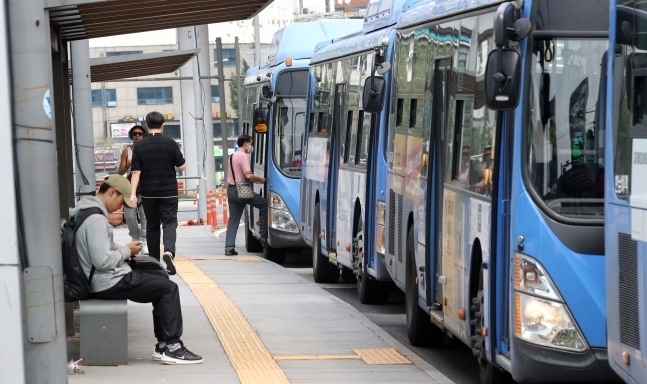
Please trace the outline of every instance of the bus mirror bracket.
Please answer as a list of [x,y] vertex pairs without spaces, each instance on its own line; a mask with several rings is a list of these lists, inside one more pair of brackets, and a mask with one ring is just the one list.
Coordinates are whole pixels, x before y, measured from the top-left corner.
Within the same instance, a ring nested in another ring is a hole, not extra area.
[[267,124],[268,108],[259,107],[254,110],[254,129],[256,133],[261,134],[266,134],[268,130]]
[[518,18],[519,10],[511,3],[500,4],[495,17],[494,28],[494,37],[496,49],[489,54],[486,69],[485,93],[487,106],[494,110],[512,110],[518,105],[520,91],[521,61],[519,52],[515,49],[509,47],[511,42],[518,42],[527,36],[531,28],[531,22],[527,19]]

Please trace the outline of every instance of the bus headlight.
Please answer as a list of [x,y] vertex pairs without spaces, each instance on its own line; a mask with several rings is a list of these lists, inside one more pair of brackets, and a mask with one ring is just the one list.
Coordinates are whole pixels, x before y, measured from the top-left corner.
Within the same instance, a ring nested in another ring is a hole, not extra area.
[[385,213],[385,203],[381,201],[377,203],[377,216],[376,214],[377,224],[376,249],[378,253],[383,254],[385,253],[384,242],[384,235]]
[[270,192],[269,197],[268,223],[270,228],[292,233],[299,233],[299,228],[293,217],[282,199],[279,195],[273,192]]
[[517,337],[535,344],[576,351],[585,351],[587,347],[579,331],[573,321],[564,304],[542,299],[521,293],[517,292],[515,294],[516,314],[515,319],[515,333]]
[[515,254],[515,271],[514,275],[515,301],[515,306],[514,320],[516,337],[532,343],[548,347],[577,351],[585,351],[588,347],[567,308],[547,273],[537,261],[527,256],[520,254]]

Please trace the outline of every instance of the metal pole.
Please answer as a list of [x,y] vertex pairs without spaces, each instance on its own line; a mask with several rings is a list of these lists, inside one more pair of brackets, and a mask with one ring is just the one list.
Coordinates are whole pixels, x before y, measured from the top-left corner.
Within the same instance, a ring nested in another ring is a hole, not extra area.
[[[5,18],[9,23],[12,83],[8,88],[12,93],[13,121],[13,151],[15,162],[8,160],[8,164],[14,164],[16,177],[15,190],[10,188],[2,193],[7,206],[16,206],[19,220],[6,227],[6,232],[18,231],[20,235],[14,244],[20,244],[20,284],[14,287],[9,279],[9,294],[12,287],[21,291],[23,312],[22,330],[24,354],[22,363],[16,356],[20,351],[13,351],[9,357],[17,366],[1,373],[22,382],[20,374],[24,369],[24,381],[28,383],[67,383],[66,356],[66,336],[65,327],[61,248],[52,245],[60,243],[59,201],[55,127],[50,103],[63,101],[52,100],[52,64],[50,37],[49,13],[45,8],[44,0],[8,0],[9,15]],[[16,217],[5,207],[7,220],[12,220]],[[16,328],[10,328],[8,333],[21,333]],[[11,347],[13,338],[9,336],[8,341]],[[11,186],[10,178],[4,181]]]
[[239,45],[239,40],[237,36],[235,38],[236,68],[236,73],[237,95],[238,104],[237,106],[238,128],[237,135],[239,135],[243,132],[241,132],[243,124],[242,107],[243,100],[242,99],[242,90],[241,73],[240,75],[241,67],[241,61]]
[[[201,82],[204,84],[203,91],[203,114],[205,130],[204,145],[204,170],[206,182],[206,191],[216,191],[215,171],[214,146],[213,130],[212,107],[211,80]],[[200,50],[198,57],[199,62],[200,78],[201,79],[211,74],[211,66],[208,25],[197,26],[197,43]]]
[[96,180],[95,173],[94,148],[94,133],[92,115],[91,83],[90,70],[89,40],[73,41],[71,45],[73,88],[73,95],[74,117],[73,128],[75,141],[76,163],[76,175],[75,175],[77,190],[80,194],[94,193]]
[[254,45],[255,49],[254,54],[254,66],[258,66],[261,65],[260,48],[260,36],[259,15],[257,15],[253,18],[254,36]]
[[[2,281],[4,298],[0,302],[0,314],[4,328],[11,331],[4,333],[3,344],[12,353],[4,353],[0,361],[0,371],[3,379],[8,382],[21,384],[25,382],[24,346],[25,340],[25,317],[24,294],[22,288],[22,268],[18,245],[17,227],[18,217],[14,184],[16,175],[14,160],[14,137],[12,129],[3,129],[0,133],[0,162],[5,165],[0,171],[0,176],[9,188],[3,188],[2,197],[5,203],[2,208],[2,226],[0,232],[0,242],[4,245],[3,250],[0,254],[0,281]],[[7,122],[12,121],[11,91],[16,82],[12,83],[10,74],[11,64],[10,53],[7,46],[9,29],[4,22],[8,20],[7,2],[0,2],[0,19],[3,27],[0,31],[0,39],[4,47],[0,51],[0,115],[5,116]],[[11,31],[12,36],[23,31],[20,21],[16,21],[15,29]]]
[[219,106],[220,104],[221,122],[222,145],[223,167],[223,175],[226,183],[227,178],[227,163],[229,143],[227,139],[226,112],[226,103],[224,81],[224,75],[222,51],[222,41],[219,36],[216,40],[217,49],[218,71],[218,82],[220,97]]
[[[207,216],[206,192],[205,163],[204,165],[205,151],[204,143],[205,137],[205,131],[203,109],[203,104],[199,71],[198,56],[196,55],[192,60],[193,70],[194,104],[196,134],[197,158],[197,176],[200,178],[198,182],[198,218],[206,222]],[[195,48],[197,49],[197,39],[196,34],[198,28],[194,27],[193,39]]]
[[[198,176],[197,163],[193,160],[197,158],[196,137],[196,127],[193,112],[197,103],[194,99],[194,85],[193,61],[182,66],[179,71],[179,79],[181,114],[181,133],[183,145],[182,150],[187,161],[187,166],[184,175]],[[178,49],[193,49],[194,45],[194,31],[193,27],[183,27],[177,29]],[[198,180],[194,179],[185,180],[185,188],[190,189],[197,188]]]

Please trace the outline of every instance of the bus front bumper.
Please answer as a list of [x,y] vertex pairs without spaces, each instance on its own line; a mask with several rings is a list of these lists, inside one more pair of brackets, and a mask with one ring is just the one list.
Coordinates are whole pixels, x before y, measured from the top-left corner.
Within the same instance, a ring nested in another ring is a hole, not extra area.
[[287,232],[278,230],[277,229],[269,228],[268,233],[268,244],[273,248],[279,249],[290,248],[307,248],[307,245],[304,240],[300,232],[294,233]]
[[603,348],[593,348],[582,353],[578,353],[540,347],[515,338],[512,343],[514,352],[512,365],[513,377],[518,383],[542,383],[563,382],[584,383],[607,382],[623,382],[612,369],[609,364],[607,350]]

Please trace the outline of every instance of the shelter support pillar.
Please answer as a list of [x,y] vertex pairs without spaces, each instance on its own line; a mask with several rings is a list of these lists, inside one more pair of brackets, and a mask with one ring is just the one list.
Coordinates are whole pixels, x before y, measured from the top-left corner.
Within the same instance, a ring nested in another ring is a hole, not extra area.
[[76,191],[81,194],[89,194],[94,193],[96,180],[95,173],[94,148],[94,138],[92,112],[91,75],[90,71],[89,40],[81,40],[71,42],[73,89],[74,121],[73,125],[76,153],[76,165],[75,169]]
[[19,233],[21,265],[20,286],[23,309],[23,331],[24,363],[24,381],[28,383],[67,382],[66,357],[66,346],[61,249],[52,245],[60,243],[60,212],[56,147],[55,117],[56,103],[63,102],[54,98],[52,75],[52,46],[50,38],[49,12],[45,8],[45,0],[9,0],[7,4],[12,66],[13,138],[16,163],[16,208],[20,219],[15,227]]

